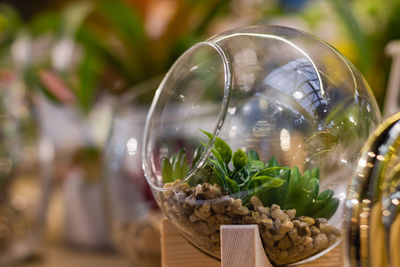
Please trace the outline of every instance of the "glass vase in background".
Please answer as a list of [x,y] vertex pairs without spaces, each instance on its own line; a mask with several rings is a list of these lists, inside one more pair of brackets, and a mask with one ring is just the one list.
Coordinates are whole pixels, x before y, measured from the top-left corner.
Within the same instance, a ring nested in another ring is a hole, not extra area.
[[0,72],[0,266],[7,265],[30,256],[40,251],[40,244],[44,228],[51,185],[50,177],[46,173],[43,167],[47,164],[46,160],[47,156],[51,151],[46,150],[45,145],[39,142],[36,125],[31,106],[31,102],[22,79],[18,76],[19,71],[2,68]]
[[102,151],[110,125],[112,100],[106,96],[98,101],[87,114],[82,112],[74,106],[54,104],[42,94],[36,105],[41,129],[41,139],[45,141],[54,152],[50,162],[50,170],[54,183],[60,187],[62,196],[63,216],[64,220],[60,222],[65,226],[63,230],[65,239],[69,244],[81,247],[103,249],[109,249],[111,245],[104,206],[104,195],[102,190],[101,181],[103,165],[102,156]]
[[143,99],[143,94],[154,91],[160,79],[155,79],[135,86],[131,92],[123,97],[115,112],[105,151],[106,168],[104,174],[104,183],[107,194],[107,200],[113,240],[117,248],[124,254],[128,256],[133,266],[148,267],[161,266],[160,228],[161,214],[143,174],[141,156],[143,133],[145,121],[149,106],[148,100]]

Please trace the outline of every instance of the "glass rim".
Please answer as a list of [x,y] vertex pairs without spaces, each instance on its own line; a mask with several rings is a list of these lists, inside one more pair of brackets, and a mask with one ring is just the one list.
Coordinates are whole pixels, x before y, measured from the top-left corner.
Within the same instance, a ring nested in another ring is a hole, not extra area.
[[[142,166],[146,180],[154,190],[161,191],[169,191],[175,189],[192,178],[204,165],[211,152],[212,147],[224,123],[228,109],[229,101],[232,89],[232,67],[224,50],[214,41],[204,41],[194,45],[187,50],[176,60],[162,80],[156,91],[155,95],[147,115],[144,131],[143,139],[142,160]],[[151,177],[157,177],[154,166],[150,166],[148,159],[151,157],[151,148],[149,142],[148,135],[150,124],[153,119],[155,110],[167,81],[178,66],[180,62],[184,59],[186,55],[203,46],[210,47],[217,52],[218,56],[221,58],[224,72],[224,94],[222,99],[221,108],[218,117],[218,119],[213,131],[213,138],[210,139],[200,158],[186,176],[180,181],[172,186],[165,188],[161,186],[158,186],[151,181]]]

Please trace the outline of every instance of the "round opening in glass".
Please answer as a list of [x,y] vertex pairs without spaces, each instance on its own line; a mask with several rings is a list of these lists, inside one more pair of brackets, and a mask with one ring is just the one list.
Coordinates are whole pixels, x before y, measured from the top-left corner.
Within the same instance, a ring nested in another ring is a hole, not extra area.
[[[229,98],[231,79],[229,65],[225,56],[221,49],[212,43],[204,42],[194,46],[181,56],[172,67],[162,82],[158,89],[147,119],[144,142],[143,162],[146,178],[154,189],[163,190],[163,184],[168,183],[168,177],[163,179],[162,170],[162,160],[174,158],[170,163],[172,167],[183,162],[189,162],[173,174],[176,179],[188,181],[202,165],[207,158],[214,139],[208,137],[217,135],[220,127],[223,123]],[[186,155],[194,155],[188,159]]]

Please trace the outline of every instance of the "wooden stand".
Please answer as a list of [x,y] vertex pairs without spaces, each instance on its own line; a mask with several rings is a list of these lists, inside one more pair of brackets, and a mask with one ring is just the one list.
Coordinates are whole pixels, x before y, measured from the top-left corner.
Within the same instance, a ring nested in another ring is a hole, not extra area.
[[[176,228],[166,219],[162,220],[161,233],[162,267],[185,267],[189,266],[194,267],[272,267],[265,254],[259,235],[258,227],[255,225],[227,225],[221,226],[221,261],[206,255],[190,244],[187,240],[182,237]],[[322,257],[312,262],[302,265],[305,267],[343,267],[343,262],[341,246],[338,246]]]

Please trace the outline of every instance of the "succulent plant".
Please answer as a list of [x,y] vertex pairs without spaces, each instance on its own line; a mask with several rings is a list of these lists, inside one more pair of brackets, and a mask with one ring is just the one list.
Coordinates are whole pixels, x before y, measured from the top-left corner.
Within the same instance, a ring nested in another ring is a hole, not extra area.
[[[334,192],[329,189],[319,193],[319,169],[306,170],[302,175],[297,167],[292,168],[280,166],[274,156],[266,163],[260,160],[259,156],[256,151],[251,150],[246,153],[240,148],[233,153],[231,148],[223,139],[216,137],[210,133],[202,131],[210,140],[214,139],[214,143],[211,149],[211,154],[207,160],[204,167],[197,173],[189,183],[193,186],[204,183],[217,184],[221,187],[224,193],[228,195],[233,195],[241,199],[246,205],[250,205],[249,201],[252,196],[256,196],[262,201],[264,206],[271,206],[275,204],[286,210],[295,209],[297,216],[308,216],[316,218],[324,218],[329,219],[335,212],[339,204],[339,200],[333,197]],[[171,183],[178,179],[181,180],[185,178],[190,169],[185,149],[183,147],[179,152],[175,154],[169,159],[165,157],[161,159],[163,183]],[[196,164],[206,145],[202,143],[194,152],[192,167]]]

